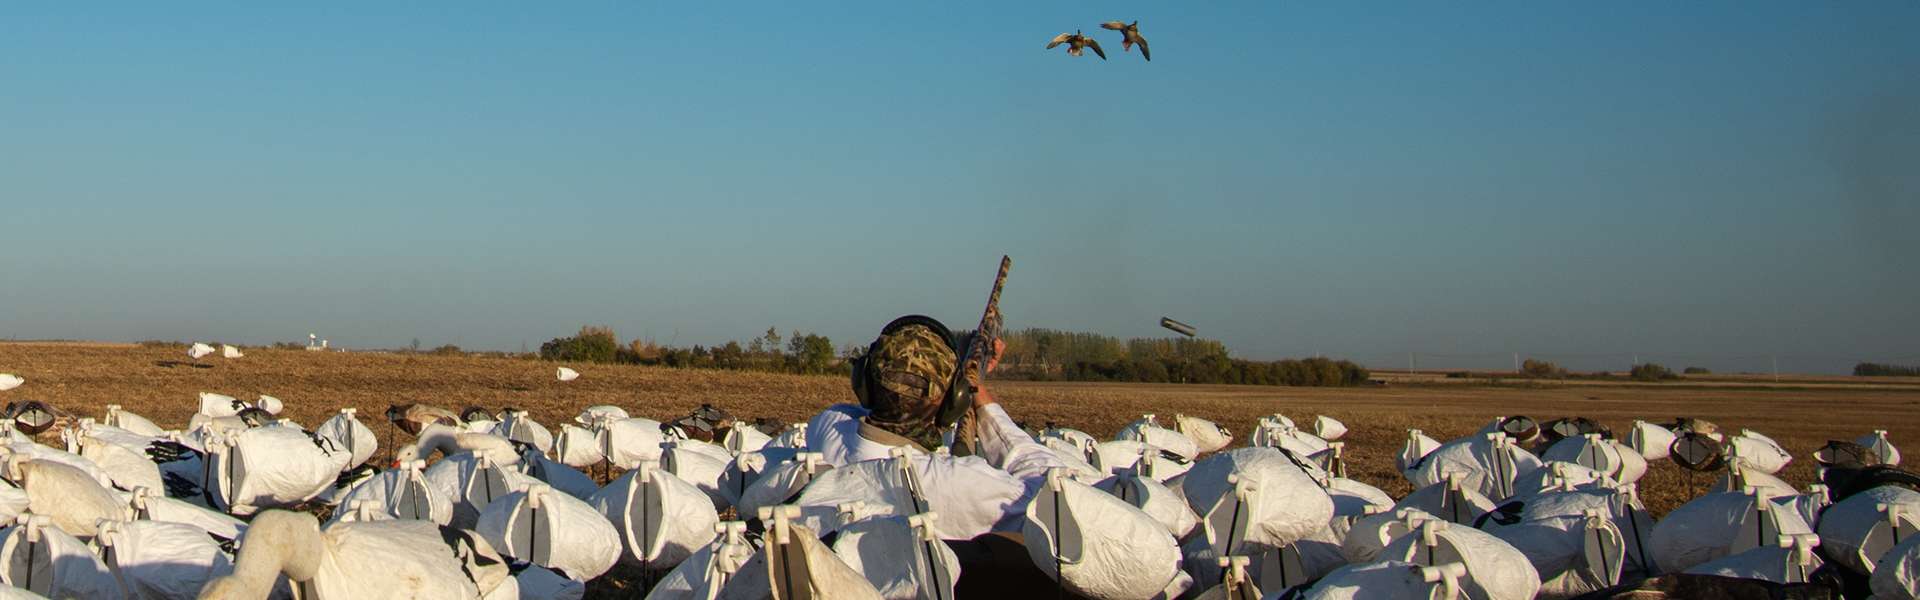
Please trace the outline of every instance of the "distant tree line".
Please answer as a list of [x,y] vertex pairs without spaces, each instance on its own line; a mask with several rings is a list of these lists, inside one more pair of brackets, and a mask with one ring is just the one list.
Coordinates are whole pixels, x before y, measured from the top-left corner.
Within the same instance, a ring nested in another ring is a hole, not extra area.
[[1920,376],[1920,367],[1863,362],[1856,365],[1853,370],[1853,376]]
[[996,375],[1003,378],[1033,380],[1317,386],[1351,386],[1365,383],[1371,374],[1363,367],[1350,361],[1313,358],[1300,360],[1256,361],[1232,358],[1221,341],[1184,338],[1138,338],[1126,340],[1100,334],[1035,328],[1002,333],[1007,346]]
[[710,347],[699,345],[684,348],[659,345],[650,340],[636,339],[622,345],[611,326],[583,326],[575,336],[552,339],[540,346],[538,355],[542,360],[634,364],[686,368],[745,370],[808,374],[844,372],[845,364],[828,337],[796,330],[784,337],[773,327],[744,345],[736,340]]

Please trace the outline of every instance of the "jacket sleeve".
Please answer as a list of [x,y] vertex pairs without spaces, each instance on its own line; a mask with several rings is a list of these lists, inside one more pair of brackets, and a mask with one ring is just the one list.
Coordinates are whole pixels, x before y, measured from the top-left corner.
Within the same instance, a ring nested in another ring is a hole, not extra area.
[[1009,415],[997,404],[990,404],[979,411],[980,422],[978,430],[981,440],[980,453],[990,464],[1011,474],[1031,487],[1037,482],[1043,482],[1050,469],[1068,467],[1052,451],[1035,441],[1015,424]]

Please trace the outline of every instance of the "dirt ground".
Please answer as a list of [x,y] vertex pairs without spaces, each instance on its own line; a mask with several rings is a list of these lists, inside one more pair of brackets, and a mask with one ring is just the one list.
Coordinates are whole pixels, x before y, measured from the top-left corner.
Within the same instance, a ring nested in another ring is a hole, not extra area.
[[[60,343],[54,344],[0,344],[0,371],[28,378],[25,386],[0,394],[0,401],[42,400],[83,415],[102,415],[107,404],[119,404],[169,427],[181,427],[197,407],[197,392],[214,391],[249,400],[264,393],[284,400],[289,418],[312,425],[342,407],[355,407],[386,441],[396,431],[379,417],[388,404],[422,402],[456,409],[470,405],[524,408],[545,424],[566,420],[588,405],[613,403],[637,415],[667,420],[708,402],[744,418],[767,416],[790,421],[802,420],[831,403],[852,401],[843,378],[584,364],[569,364],[584,375],[565,384],[555,379],[555,363],[501,358],[253,349],[242,359],[203,358],[196,368],[179,347]],[[1399,496],[1410,490],[1392,466],[1407,429],[1417,428],[1442,441],[1473,431],[1495,416],[1521,413],[1541,420],[1581,414],[1621,430],[1635,419],[1662,421],[1681,416],[1704,418],[1731,429],[1750,428],[1776,438],[1797,456],[1784,476],[1798,486],[1812,480],[1811,451],[1830,439],[1851,439],[1875,429],[1888,429],[1897,446],[1920,449],[1920,385],[1897,380],[1852,387],[1830,377],[1815,385],[1716,387],[1696,385],[1563,385],[1409,384],[1356,388],[1304,388],[1174,385],[995,382],[992,386],[1015,418],[1036,426],[1050,420],[1106,437],[1142,413],[1197,415],[1225,424],[1243,441],[1260,415],[1283,413],[1305,424],[1315,415],[1326,414],[1347,423],[1350,474]],[[1691,478],[1667,461],[1659,461],[1642,484],[1643,495],[1656,514],[1663,514],[1709,483],[1706,476]]]

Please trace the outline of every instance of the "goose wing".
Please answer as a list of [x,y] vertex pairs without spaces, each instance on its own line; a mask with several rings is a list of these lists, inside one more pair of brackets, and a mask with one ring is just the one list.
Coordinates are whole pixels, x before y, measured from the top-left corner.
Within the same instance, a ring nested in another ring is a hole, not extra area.
[[1048,49],[1052,49],[1063,43],[1067,43],[1073,36],[1073,34],[1067,33],[1062,33],[1052,39],[1046,47]]

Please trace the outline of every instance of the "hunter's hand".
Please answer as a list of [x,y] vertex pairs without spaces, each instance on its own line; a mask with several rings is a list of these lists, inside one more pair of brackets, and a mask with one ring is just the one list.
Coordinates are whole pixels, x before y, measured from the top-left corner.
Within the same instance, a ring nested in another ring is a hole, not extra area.
[[1001,359],[1007,344],[1001,339],[994,339],[994,345],[993,352],[988,360],[986,371],[990,373],[995,370]]
[[[986,378],[983,374],[978,381],[974,382],[973,407],[978,410],[998,402],[987,388]],[[993,354],[989,357],[986,371],[991,372],[996,368],[1005,349],[1005,342],[1001,340],[995,340]]]

